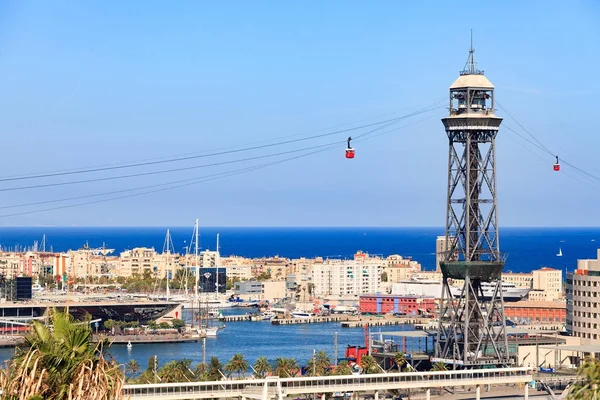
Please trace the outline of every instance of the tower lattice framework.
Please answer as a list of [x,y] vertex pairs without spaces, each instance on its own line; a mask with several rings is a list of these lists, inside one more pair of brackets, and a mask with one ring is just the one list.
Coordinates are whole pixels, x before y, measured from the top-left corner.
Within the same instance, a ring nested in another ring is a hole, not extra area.
[[[447,200],[446,236],[447,248],[440,263],[443,276],[443,286],[440,305],[439,326],[434,358],[459,366],[467,367],[479,365],[504,365],[509,363],[501,274],[505,263],[505,257],[500,253],[498,235],[495,142],[502,119],[494,115],[494,87],[481,70],[475,69],[474,52],[472,45],[466,65],[458,78],[450,87],[449,116],[442,119],[449,141],[448,185]],[[452,285],[457,281],[465,282],[459,287]]]

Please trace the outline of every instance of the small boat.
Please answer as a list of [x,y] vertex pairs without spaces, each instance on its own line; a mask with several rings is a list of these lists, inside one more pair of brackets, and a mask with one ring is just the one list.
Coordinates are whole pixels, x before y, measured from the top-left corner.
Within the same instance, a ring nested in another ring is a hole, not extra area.
[[216,337],[219,329],[217,326],[212,326],[210,327],[206,327],[202,329],[202,331],[206,336],[207,337]]
[[133,346],[132,345],[131,341],[128,341],[127,348],[129,350],[131,350]]
[[291,315],[293,318],[306,319],[313,317],[313,314],[309,312],[298,310],[296,310],[292,312]]
[[262,319],[267,321],[273,319],[276,315],[275,313],[269,310],[266,310],[266,311],[262,313]]
[[555,255],[558,257],[562,257],[562,250],[559,246],[559,252]]

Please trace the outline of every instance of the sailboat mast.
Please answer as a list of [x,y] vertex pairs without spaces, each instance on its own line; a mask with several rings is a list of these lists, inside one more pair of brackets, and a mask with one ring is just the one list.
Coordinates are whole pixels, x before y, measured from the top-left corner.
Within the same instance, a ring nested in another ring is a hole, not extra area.
[[216,270],[215,291],[215,298],[219,299],[218,298],[219,290],[218,292],[219,282],[219,263],[220,259],[219,244],[219,233],[217,233],[216,248],[215,262]]
[[199,269],[198,248],[198,240],[199,236],[198,227],[198,219],[196,219],[195,224],[195,267],[196,265],[195,272],[195,299],[199,298],[198,290],[199,280]]

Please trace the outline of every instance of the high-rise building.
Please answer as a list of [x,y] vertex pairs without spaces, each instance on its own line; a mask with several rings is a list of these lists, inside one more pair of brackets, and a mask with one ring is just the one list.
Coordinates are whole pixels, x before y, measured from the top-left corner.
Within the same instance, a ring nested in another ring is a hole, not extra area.
[[567,273],[566,284],[567,312],[567,324],[566,329],[572,336],[581,338],[581,344],[599,344],[600,312],[598,308],[600,301],[600,249],[597,250],[597,259],[586,259],[578,260],[577,265],[577,269],[572,273]]

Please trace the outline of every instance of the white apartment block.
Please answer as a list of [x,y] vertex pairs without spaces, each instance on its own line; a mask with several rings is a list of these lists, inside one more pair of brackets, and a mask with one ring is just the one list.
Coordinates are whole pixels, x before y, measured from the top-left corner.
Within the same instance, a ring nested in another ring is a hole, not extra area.
[[362,261],[328,260],[319,264],[313,264],[312,275],[312,282],[314,286],[313,293],[314,296],[343,295],[356,295],[379,292],[381,283],[381,273],[385,265],[385,260],[373,260]]

